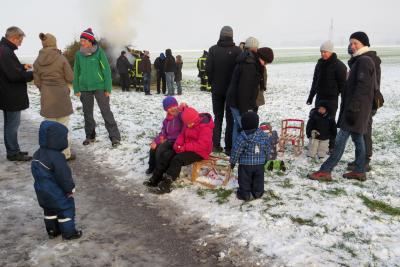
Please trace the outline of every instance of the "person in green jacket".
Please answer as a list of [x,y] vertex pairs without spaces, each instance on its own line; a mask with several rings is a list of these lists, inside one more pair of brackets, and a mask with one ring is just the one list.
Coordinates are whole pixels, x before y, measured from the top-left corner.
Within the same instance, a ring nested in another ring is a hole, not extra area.
[[86,138],[83,143],[84,146],[94,142],[96,137],[96,123],[93,117],[94,99],[95,98],[99,107],[113,147],[118,146],[121,140],[120,133],[109,104],[110,100],[110,96],[112,89],[112,82],[110,66],[105,53],[103,49],[98,45],[91,28],[89,28],[82,33],[80,37],[80,50],[75,54],[74,74],[73,87],[75,95],[79,97],[82,103],[85,123],[85,128]]

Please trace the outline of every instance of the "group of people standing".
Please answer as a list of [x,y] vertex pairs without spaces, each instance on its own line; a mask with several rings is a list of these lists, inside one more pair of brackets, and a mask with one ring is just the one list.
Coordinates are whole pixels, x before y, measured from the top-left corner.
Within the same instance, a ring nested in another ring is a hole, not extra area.
[[[181,83],[182,79],[182,73],[183,61],[181,55],[173,56],[171,49],[166,49],[165,54],[161,52],[160,56],[155,59],[154,63],[154,67],[156,71],[157,93],[171,96],[175,95],[175,83],[177,88],[177,94],[182,95],[182,87]],[[135,81],[143,84],[143,90],[146,95],[151,95],[150,89],[151,83],[151,75],[152,69],[149,51],[144,50],[140,55],[141,58],[135,59],[135,63],[136,76],[140,75],[142,79]],[[116,68],[120,76],[121,87],[122,91],[129,91],[131,82],[130,81],[129,73],[133,68],[133,64],[131,64],[126,56],[126,51],[121,51],[121,54],[117,60]]]

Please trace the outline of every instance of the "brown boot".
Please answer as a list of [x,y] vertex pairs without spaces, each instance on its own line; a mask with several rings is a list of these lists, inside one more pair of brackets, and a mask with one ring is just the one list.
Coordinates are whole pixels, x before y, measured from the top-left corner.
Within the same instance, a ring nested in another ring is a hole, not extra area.
[[308,175],[308,178],[312,180],[325,181],[332,181],[331,173],[330,172],[318,171],[313,173],[312,173]]
[[357,172],[351,171],[351,172],[343,174],[343,178],[349,179],[353,179],[361,181],[365,181],[366,179],[366,174],[364,173]]

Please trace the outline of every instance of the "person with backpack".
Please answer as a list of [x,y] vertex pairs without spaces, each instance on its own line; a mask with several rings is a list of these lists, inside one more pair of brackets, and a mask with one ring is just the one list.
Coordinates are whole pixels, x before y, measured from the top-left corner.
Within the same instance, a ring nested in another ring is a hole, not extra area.
[[88,145],[94,142],[96,137],[96,123],[93,117],[94,99],[96,100],[100,110],[113,147],[120,145],[121,138],[119,130],[113,114],[110,108],[110,97],[112,89],[112,82],[110,66],[104,50],[98,45],[91,28],[82,32],[80,39],[80,50],[76,52],[75,57],[73,86],[75,95],[81,98],[85,122],[85,130],[86,138],[83,142],[83,145]]
[[[371,169],[370,162],[373,154],[372,131],[373,117],[376,113],[379,108],[383,105],[384,100],[382,95],[380,91],[381,75],[381,59],[377,55],[376,51],[372,51],[369,49],[370,45],[368,36],[363,32],[356,32],[352,34],[352,37],[360,42],[362,46],[361,50],[365,51],[364,56],[371,58],[374,63],[375,67],[376,75],[376,84],[377,86],[374,92],[374,99],[372,107],[372,111],[370,119],[368,123],[367,131],[364,135],[364,139],[366,148],[366,157],[365,168],[368,173]],[[349,163],[347,169],[351,171],[355,169],[355,161]],[[350,68],[355,61],[353,55],[348,62]]]
[[354,169],[347,173],[343,174],[343,178],[364,181],[366,180],[365,166],[366,152],[364,136],[367,132],[369,122],[371,118],[374,98],[374,93],[377,88],[376,68],[374,62],[370,57],[365,55],[369,50],[369,42],[365,33],[360,35],[356,33],[350,36],[351,47],[354,53],[349,75],[345,87],[343,94],[338,123],[340,129],[335,141],[335,146],[333,151],[328,158],[322,165],[319,171],[309,174],[308,177],[313,180],[319,180],[328,181],[332,180],[331,173],[334,168],[339,162],[344,152],[348,138],[351,136],[355,146],[356,156]]

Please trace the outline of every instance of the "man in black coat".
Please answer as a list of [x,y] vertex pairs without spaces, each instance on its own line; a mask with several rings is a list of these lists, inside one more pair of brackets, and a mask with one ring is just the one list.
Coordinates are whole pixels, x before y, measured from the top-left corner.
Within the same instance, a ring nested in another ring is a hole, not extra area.
[[32,66],[28,64],[22,65],[18,59],[14,52],[21,45],[25,35],[23,31],[17,27],[14,26],[7,29],[5,36],[0,40],[0,109],[3,110],[4,120],[4,141],[7,153],[7,159],[11,161],[28,161],[32,159],[27,152],[21,152],[18,141],[18,130],[20,123],[21,110],[26,110],[29,106],[29,101],[27,91],[27,82],[33,81],[33,76],[32,71],[26,71],[32,68]]
[[162,87],[162,93],[165,94],[166,92],[166,78],[164,70],[165,58],[165,57],[164,53],[160,53],[160,56],[156,58],[156,59],[154,62],[154,68],[156,69],[157,83],[157,94],[160,94],[161,92],[160,87],[160,83],[162,83],[161,89]]
[[121,51],[121,55],[120,56],[117,60],[116,67],[120,76],[121,87],[122,91],[129,91],[130,83],[129,74],[129,70],[132,69],[132,65],[129,62],[126,56],[125,57],[126,52],[125,51]]
[[365,168],[366,149],[363,135],[367,133],[368,125],[371,117],[374,94],[374,90],[377,90],[377,84],[375,63],[370,57],[365,55],[369,50],[369,45],[368,38],[360,38],[352,34],[350,38],[351,47],[354,53],[353,57],[353,61],[343,94],[338,123],[340,130],[336,138],[335,147],[333,152],[323,164],[319,171],[309,174],[309,178],[315,180],[331,180],[331,172],[340,160],[344,152],[348,138],[351,136],[355,145],[356,155],[354,170],[343,175],[344,178],[366,181]]
[[[372,126],[373,120],[372,116],[376,115],[377,107],[373,105],[372,110],[372,114],[370,119],[368,123],[367,133],[364,135],[364,139],[366,148],[366,163],[365,167],[367,172],[371,169],[370,165],[370,161],[373,153],[372,134]],[[381,75],[381,59],[377,55],[376,51],[372,51],[368,50],[363,55],[371,58],[375,65],[376,77],[377,87],[376,91],[380,91]],[[369,47],[369,41],[368,37],[365,33],[361,32],[357,32],[353,34],[353,38],[362,40],[359,42],[365,47]],[[355,161],[348,163],[348,170],[353,170],[355,167]],[[352,56],[348,63],[351,68],[355,60]]]
[[215,126],[213,130],[213,152],[222,152],[221,141],[221,137],[224,114],[225,113],[226,124],[225,135],[225,152],[229,155],[232,145],[233,119],[230,108],[227,107],[226,101],[226,97],[229,85],[236,63],[236,59],[241,52],[241,49],[234,44],[233,39],[233,29],[229,26],[224,26],[220,32],[220,37],[216,45],[212,46],[209,50],[209,53],[206,62],[206,73],[208,77],[208,81],[211,85],[212,101]]
[[[322,100],[329,105],[331,109],[330,115],[335,119],[338,106],[338,96],[343,92],[346,81],[347,69],[344,63],[338,59],[336,53],[333,52],[333,43],[330,41],[326,41],[320,46],[321,57],[318,61],[314,73],[313,80],[309,96],[306,103],[310,106],[316,94],[315,107],[317,107]],[[331,138],[329,144],[331,151],[334,146],[335,139]]]

